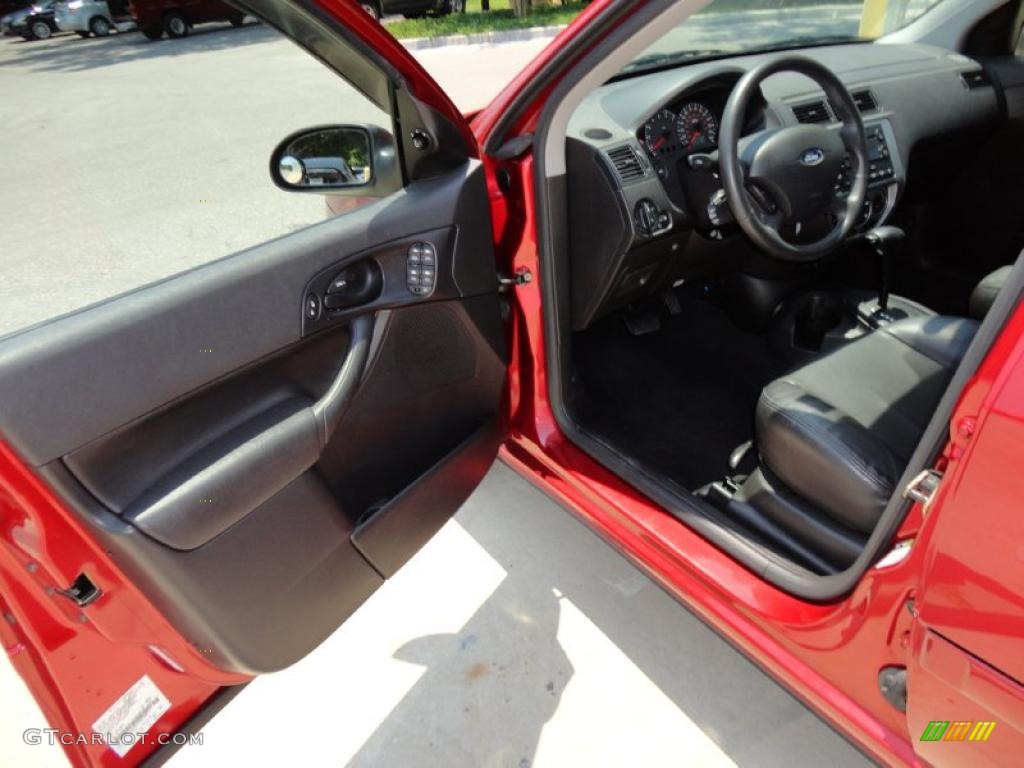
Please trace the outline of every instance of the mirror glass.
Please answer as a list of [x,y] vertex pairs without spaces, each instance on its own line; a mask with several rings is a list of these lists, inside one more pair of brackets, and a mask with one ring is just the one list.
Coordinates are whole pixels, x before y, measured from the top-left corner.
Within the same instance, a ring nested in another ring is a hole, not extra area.
[[288,186],[299,188],[339,188],[363,186],[372,182],[371,144],[369,132],[362,128],[350,126],[317,129],[298,135],[287,144],[279,156],[278,171],[281,180]]

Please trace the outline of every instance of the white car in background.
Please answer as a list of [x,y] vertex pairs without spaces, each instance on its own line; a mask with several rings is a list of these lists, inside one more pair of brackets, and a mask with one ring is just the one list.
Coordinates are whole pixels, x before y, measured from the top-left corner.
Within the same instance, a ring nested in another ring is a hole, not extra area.
[[135,23],[132,17],[126,0],[59,0],[55,7],[55,18],[58,28],[65,31],[73,31],[82,37],[87,37],[91,34],[100,37],[107,36],[113,31],[127,31],[135,28]]

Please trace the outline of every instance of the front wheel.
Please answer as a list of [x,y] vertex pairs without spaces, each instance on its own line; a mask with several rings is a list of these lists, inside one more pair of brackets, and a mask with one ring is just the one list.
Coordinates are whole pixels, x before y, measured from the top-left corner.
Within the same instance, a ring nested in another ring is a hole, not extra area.
[[164,32],[162,27],[156,26],[158,27],[145,28],[141,29],[142,34],[148,39],[153,41],[160,40],[162,37]]
[[32,39],[43,40],[50,38],[52,35],[52,30],[46,22],[42,21],[36,21],[31,24],[30,29]]
[[435,15],[440,16],[445,16],[451,14],[460,14],[465,13],[466,9],[465,0],[444,0],[443,4],[435,11]]
[[111,25],[107,19],[97,15],[90,20],[89,27],[91,32],[98,37],[102,37],[110,35],[111,31]]
[[164,22],[164,29],[170,38],[185,38],[189,33],[189,27],[183,16],[180,13],[174,12],[166,16]]

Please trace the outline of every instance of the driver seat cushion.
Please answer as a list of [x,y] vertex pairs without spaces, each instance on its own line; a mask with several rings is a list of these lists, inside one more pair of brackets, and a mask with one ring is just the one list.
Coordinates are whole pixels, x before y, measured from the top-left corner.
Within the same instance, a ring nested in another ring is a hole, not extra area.
[[878,521],[978,325],[966,318],[930,316],[910,318],[886,325],[777,379],[764,388],[756,409],[755,430],[761,462],[792,491],[850,529],[868,534]]

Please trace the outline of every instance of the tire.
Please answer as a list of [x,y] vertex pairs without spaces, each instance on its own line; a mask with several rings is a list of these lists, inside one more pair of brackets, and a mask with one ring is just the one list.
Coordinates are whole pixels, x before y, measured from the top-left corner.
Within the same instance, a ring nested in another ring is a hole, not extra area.
[[176,39],[187,37],[190,30],[187,22],[182,14],[178,12],[171,12],[164,17],[163,27],[169,38]]
[[145,28],[140,30],[146,38],[152,41],[156,41],[161,39],[164,33],[163,27],[158,26],[157,27]]
[[360,0],[359,4],[365,12],[375,20],[380,22],[381,12],[378,3],[373,0]]
[[89,23],[89,29],[95,36],[100,37],[110,36],[112,30],[112,26],[108,20],[101,16],[94,16]]
[[245,18],[245,15],[237,15],[228,20],[232,26],[237,28],[243,26]]
[[53,32],[49,25],[44,21],[35,21],[30,25],[31,38],[27,39],[40,40],[44,40],[50,38]]
[[434,12],[434,16],[446,16],[453,13],[461,14],[465,13],[466,7],[465,0],[444,0],[443,5]]

